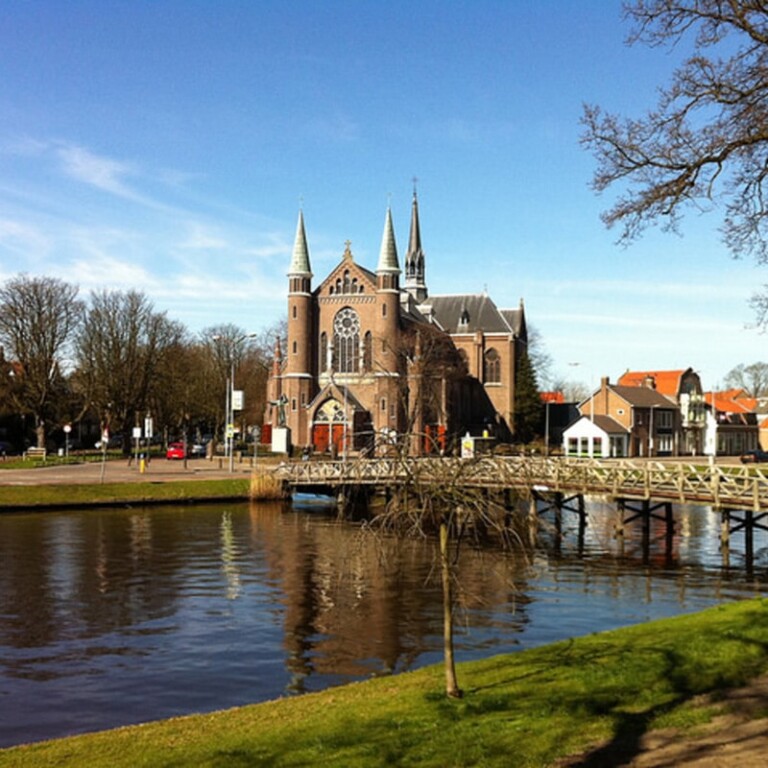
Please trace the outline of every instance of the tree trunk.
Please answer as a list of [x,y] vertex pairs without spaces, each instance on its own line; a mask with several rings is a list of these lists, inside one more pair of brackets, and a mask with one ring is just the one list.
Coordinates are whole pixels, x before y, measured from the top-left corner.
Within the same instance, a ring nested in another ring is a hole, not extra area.
[[451,581],[451,570],[449,544],[449,530],[447,522],[443,519],[440,524],[440,548],[442,583],[443,599],[443,617],[444,659],[446,694],[453,698],[462,698],[462,692],[458,685],[455,666],[453,636],[453,603]]

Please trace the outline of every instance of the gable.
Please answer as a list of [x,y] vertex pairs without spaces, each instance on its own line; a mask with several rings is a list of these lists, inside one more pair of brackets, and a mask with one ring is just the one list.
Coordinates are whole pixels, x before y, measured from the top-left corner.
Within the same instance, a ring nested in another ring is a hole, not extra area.
[[345,258],[338,264],[316,289],[315,294],[321,296],[332,296],[366,294],[371,295],[376,291],[376,277],[374,273],[358,265],[350,258]]
[[620,424],[609,416],[598,415],[591,417],[584,415],[568,426],[563,433],[563,438],[574,437],[602,437],[607,438],[613,435],[625,435],[629,433],[628,429]]

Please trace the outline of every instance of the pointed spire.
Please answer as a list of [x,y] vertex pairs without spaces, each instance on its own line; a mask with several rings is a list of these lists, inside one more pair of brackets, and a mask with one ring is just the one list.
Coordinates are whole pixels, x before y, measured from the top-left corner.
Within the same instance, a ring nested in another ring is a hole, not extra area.
[[410,254],[422,253],[419,218],[417,194],[416,190],[414,188],[413,197],[412,208],[411,225],[408,252]]
[[288,275],[303,275],[312,276],[309,258],[309,254],[305,231],[303,215],[303,210],[300,209],[291,263]]
[[428,295],[425,279],[425,257],[421,245],[421,241],[417,193],[414,187],[411,222],[408,251],[405,258],[405,288],[417,302],[422,303]]
[[377,273],[386,272],[400,273],[399,263],[391,214],[391,209],[387,208],[384,231],[382,239],[380,254],[377,269]]

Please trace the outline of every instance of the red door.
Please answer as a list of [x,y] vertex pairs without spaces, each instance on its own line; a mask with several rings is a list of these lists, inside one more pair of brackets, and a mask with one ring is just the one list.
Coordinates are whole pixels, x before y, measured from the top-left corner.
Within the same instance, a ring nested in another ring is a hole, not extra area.
[[343,424],[333,424],[333,435],[332,439],[333,441],[334,451],[337,456],[342,456],[344,449],[344,438],[345,428]]
[[318,424],[313,427],[313,441],[314,450],[321,453],[327,451],[329,444],[329,424]]

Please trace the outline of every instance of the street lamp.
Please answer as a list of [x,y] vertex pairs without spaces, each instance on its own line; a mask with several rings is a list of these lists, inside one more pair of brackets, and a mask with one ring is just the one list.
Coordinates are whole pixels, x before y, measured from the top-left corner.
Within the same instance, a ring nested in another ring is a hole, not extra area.
[[[246,340],[256,338],[257,333],[249,333],[233,337],[217,335],[211,337],[213,341],[224,343],[228,349],[228,354],[230,362],[230,375],[227,379],[225,401],[225,456],[229,462],[229,471],[234,472],[234,435],[235,391],[235,355],[236,347]],[[242,398],[239,404],[242,411]]]

